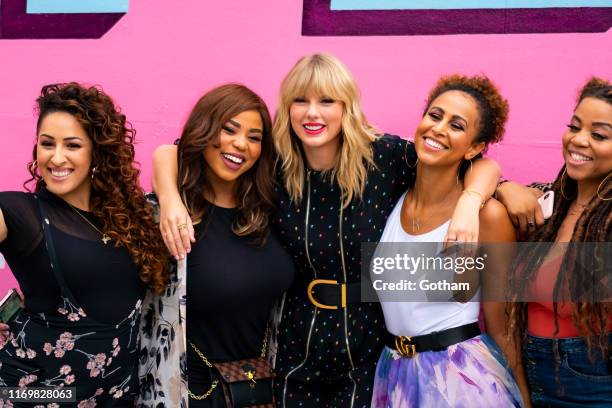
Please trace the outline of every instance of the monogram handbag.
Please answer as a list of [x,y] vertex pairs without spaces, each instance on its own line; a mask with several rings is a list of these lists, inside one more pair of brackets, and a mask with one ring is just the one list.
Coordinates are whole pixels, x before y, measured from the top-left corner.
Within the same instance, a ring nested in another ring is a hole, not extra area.
[[188,342],[205,365],[211,369],[214,368],[219,372],[220,380],[215,380],[207,392],[201,395],[195,395],[188,389],[189,396],[194,399],[199,400],[208,398],[219,384],[220,381],[225,399],[228,408],[274,408],[273,383],[274,373],[270,364],[266,357],[267,346],[270,330],[269,325],[265,332],[260,356],[255,358],[219,363],[211,363],[198,348],[195,344],[188,340]]
[[250,359],[213,364],[220,374],[227,406],[231,408],[244,407],[270,408],[274,408],[273,387],[272,382],[274,375],[270,364],[266,358],[259,357]]

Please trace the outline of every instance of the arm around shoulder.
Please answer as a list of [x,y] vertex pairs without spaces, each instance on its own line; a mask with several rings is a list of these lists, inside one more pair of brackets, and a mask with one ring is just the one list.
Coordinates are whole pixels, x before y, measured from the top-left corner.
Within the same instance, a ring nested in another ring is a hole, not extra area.
[[501,169],[499,165],[495,160],[489,159],[479,159],[474,162],[472,170],[468,170],[466,173],[464,182],[465,190],[475,191],[482,195],[483,199],[490,197],[494,194],[501,173]]
[[178,196],[177,177],[178,179],[178,160],[177,156],[178,150],[176,145],[161,145],[153,152],[153,172],[152,183],[153,189],[161,201],[167,196],[175,194]]

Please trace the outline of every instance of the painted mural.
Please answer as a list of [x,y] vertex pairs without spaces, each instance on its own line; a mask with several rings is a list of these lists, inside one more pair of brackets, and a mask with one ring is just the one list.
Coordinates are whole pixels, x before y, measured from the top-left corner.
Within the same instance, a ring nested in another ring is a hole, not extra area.
[[111,29],[123,16],[127,12],[129,0],[1,0],[0,4],[0,39],[78,39],[99,38]]
[[612,24],[612,1],[607,0],[406,0],[304,0],[302,34],[310,36],[361,36],[384,35],[439,35],[462,34],[510,34],[533,33],[594,33],[607,31]]

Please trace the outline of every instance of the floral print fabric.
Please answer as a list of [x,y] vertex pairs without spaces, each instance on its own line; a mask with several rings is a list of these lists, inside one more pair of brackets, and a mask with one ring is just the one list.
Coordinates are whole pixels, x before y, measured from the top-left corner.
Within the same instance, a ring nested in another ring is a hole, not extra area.
[[[137,389],[135,370],[137,359],[137,340],[141,301],[138,301],[131,313],[118,325],[106,325],[90,319],[82,309],[76,307],[76,312],[68,312],[60,306],[55,314],[32,314],[24,310],[11,322],[9,338],[0,351],[0,387],[76,387],[77,408],[86,408],[103,406],[113,399],[133,399]],[[75,305],[70,299],[63,298],[62,303]]]
[[149,292],[145,298],[141,326],[139,377],[140,381],[140,395],[136,406],[143,407],[179,407],[184,408],[188,406],[186,360],[186,327],[185,323],[186,309],[186,260],[181,260],[172,274],[171,281],[163,295],[159,296]]

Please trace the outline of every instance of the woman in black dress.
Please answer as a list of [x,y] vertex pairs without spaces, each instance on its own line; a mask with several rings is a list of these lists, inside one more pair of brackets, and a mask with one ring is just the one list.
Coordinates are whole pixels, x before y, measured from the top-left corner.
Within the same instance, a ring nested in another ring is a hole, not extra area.
[[[279,161],[277,176],[279,198],[273,222],[281,242],[292,256],[299,269],[295,282],[288,292],[280,310],[281,320],[278,333],[278,353],[276,359],[276,403],[284,407],[365,407],[370,406],[375,365],[384,344],[384,319],[379,303],[360,303],[361,242],[377,242],[380,237],[387,218],[398,199],[413,181],[416,156],[414,145],[396,136],[379,134],[367,121],[361,109],[357,86],[350,72],[338,59],[323,53],[303,57],[291,70],[282,84],[273,134]],[[459,200],[450,226],[448,240],[477,241],[479,207],[484,199],[493,193],[499,173],[496,163],[480,159],[468,173],[464,192]],[[176,200],[176,187],[170,175],[176,167],[176,160],[169,147],[160,153],[168,153],[155,167],[160,195],[163,199],[161,220],[166,242],[174,255],[182,252],[183,244],[188,245],[186,229],[178,231],[175,223],[190,223]]]
[[[270,229],[270,219],[274,202],[272,125],[266,105],[260,97],[242,85],[228,84],[211,90],[198,101],[185,124],[178,146],[178,191],[174,199],[184,202],[195,222],[194,234],[197,240],[189,254],[178,262],[178,297],[187,296],[181,304],[186,305],[187,327],[173,324],[167,332],[178,331],[177,339],[186,333],[187,390],[183,389],[177,380],[180,373],[185,381],[184,369],[160,354],[159,360],[168,362],[144,383],[144,405],[151,406],[160,403],[170,406],[184,405],[187,399],[190,407],[225,407],[226,403],[220,376],[212,364],[228,362],[266,356],[271,329],[271,312],[275,303],[292,283],[294,273],[292,261]],[[178,322],[176,303],[167,302],[162,311],[150,314],[152,318],[160,314],[160,320],[144,329],[144,337],[154,337],[158,326],[164,327],[164,321]],[[175,227],[183,234],[188,233],[185,219]],[[154,384],[154,377],[170,385],[164,390]],[[173,343],[168,352],[181,348],[181,341],[173,342],[171,335],[169,341]],[[163,335],[156,340],[161,350],[167,341]],[[162,302],[175,295],[171,292]]]
[[25,306],[11,322],[7,341],[0,350],[0,386],[59,387],[76,387],[76,403],[79,407],[102,406],[133,406],[134,396],[138,390],[136,374],[138,325],[142,298],[148,285],[153,291],[162,292],[167,280],[167,264],[162,256],[165,252],[153,221],[152,211],[146,204],[142,189],[138,185],[139,172],[134,165],[134,131],[110,98],[95,87],[87,88],[75,83],[44,86],[37,102],[38,116],[36,144],[29,169],[35,184],[34,193],[0,192],[0,248],[23,293]]

